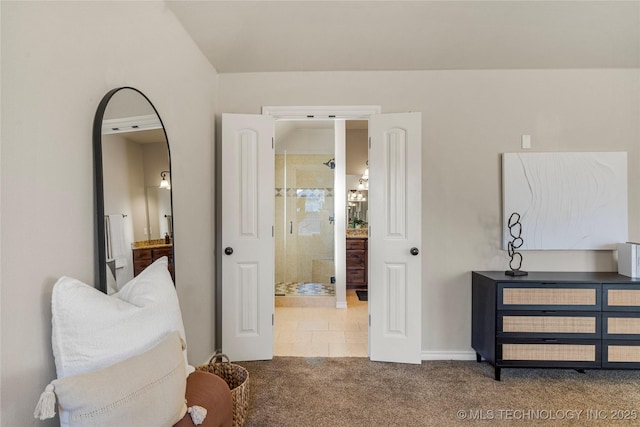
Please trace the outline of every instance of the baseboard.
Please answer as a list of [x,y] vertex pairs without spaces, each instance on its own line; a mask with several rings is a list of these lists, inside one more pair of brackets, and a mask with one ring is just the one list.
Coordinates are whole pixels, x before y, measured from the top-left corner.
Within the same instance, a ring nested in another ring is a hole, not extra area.
[[347,309],[347,302],[345,301],[336,301],[336,308],[339,309]]
[[421,354],[422,360],[426,361],[445,360],[470,361],[476,361],[476,353],[473,351],[423,351]]

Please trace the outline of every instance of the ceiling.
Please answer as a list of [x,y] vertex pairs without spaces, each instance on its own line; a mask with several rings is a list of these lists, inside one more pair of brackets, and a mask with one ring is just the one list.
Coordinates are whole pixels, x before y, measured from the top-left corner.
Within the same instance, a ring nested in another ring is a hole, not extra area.
[[168,0],[167,5],[219,73],[287,71],[435,70],[472,69],[636,68],[640,68],[640,1],[527,1],[523,0],[501,1],[358,1],[268,1]]

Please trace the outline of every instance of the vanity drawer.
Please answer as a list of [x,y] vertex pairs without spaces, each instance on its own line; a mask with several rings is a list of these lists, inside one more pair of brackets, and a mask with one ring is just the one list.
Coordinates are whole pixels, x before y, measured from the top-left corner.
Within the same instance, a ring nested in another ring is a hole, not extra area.
[[171,247],[167,247],[169,248],[154,248],[152,251],[152,258],[154,261],[164,256],[167,256],[170,260],[172,256],[172,252],[173,252]]
[[146,261],[134,261],[134,277],[141,273],[144,269],[150,265],[150,262],[145,260]]
[[364,284],[365,282],[365,270],[363,269],[359,269],[349,270],[350,269],[346,270],[346,277],[348,285],[349,284]]
[[627,339],[640,340],[640,312],[607,312],[603,314],[603,339],[620,339],[625,340]]
[[357,267],[364,268],[366,256],[366,252],[362,250],[352,250],[347,252],[346,253],[346,264],[347,268]]
[[497,300],[497,309],[502,310],[541,310],[600,311],[601,305],[601,284],[584,284],[564,283],[560,284],[550,283],[542,283],[538,284],[532,283],[500,283],[498,287]]
[[535,339],[521,339],[513,340],[501,339],[498,343],[497,356],[500,366],[535,366],[542,367],[549,366],[562,367],[566,366],[575,368],[600,367],[601,344],[602,340],[564,339]]
[[133,252],[133,257],[134,261],[151,260],[152,258],[152,254],[150,249],[149,249],[143,248],[145,249],[134,249]]
[[601,337],[601,313],[597,312],[542,311],[538,312],[516,311],[498,312],[497,336],[503,337],[573,338],[591,338],[595,339]]
[[366,243],[367,239],[346,239],[346,250],[365,250],[366,248]]
[[628,284],[605,284],[603,287],[603,311],[631,311],[640,312],[640,285]]
[[602,361],[602,366],[606,368],[619,369],[636,369],[640,368],[640,341],[608,340],[603,340]]

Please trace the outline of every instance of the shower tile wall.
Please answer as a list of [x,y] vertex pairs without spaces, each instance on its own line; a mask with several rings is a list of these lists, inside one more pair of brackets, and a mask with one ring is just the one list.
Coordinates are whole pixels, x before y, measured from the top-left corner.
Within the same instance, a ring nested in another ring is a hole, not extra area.
[[[329,282],[333,271],[333,253],[334,249],[333,236],[334,225],[329,221],[329,217],[334,215],[334,205],[333,188],[334,172],[322,163],[328,160],[328,155],[287,155],[286,186],[284,181],[285,155],[276,155],[275,200],[276,211],[275,215],[276,259],[275,282]],[[285,216],[284,201],[287,197],[287,211]]]

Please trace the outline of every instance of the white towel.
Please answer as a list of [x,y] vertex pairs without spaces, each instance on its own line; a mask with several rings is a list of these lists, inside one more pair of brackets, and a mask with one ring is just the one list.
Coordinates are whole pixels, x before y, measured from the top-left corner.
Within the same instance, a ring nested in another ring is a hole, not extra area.
[[109,223],[109,234],[111,253],[112,258],[115,260],[115,265],[116,269],[122,268],[127,266],[127,250],[125,242],[124,227],[124,220],[122,214],[118,214],[114,215],[108,215]]

